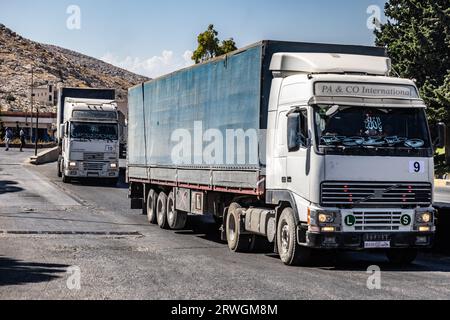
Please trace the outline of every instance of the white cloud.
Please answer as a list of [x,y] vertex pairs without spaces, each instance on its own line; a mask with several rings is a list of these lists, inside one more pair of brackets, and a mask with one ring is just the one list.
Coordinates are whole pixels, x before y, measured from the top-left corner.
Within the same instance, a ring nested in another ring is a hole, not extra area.
[[102,57],[100,59],[108,63],[135,73],[154,78],[170,73],[179,69],[187,67],[193,64],[192,58],[192,51],[186,50],[183,55],[178,56],[173,53],[175,52],[168,50],[164,50],[161,55],[143,59],[138,57],[133,57],[129,56],[122,58],[114,54],[109,52]]

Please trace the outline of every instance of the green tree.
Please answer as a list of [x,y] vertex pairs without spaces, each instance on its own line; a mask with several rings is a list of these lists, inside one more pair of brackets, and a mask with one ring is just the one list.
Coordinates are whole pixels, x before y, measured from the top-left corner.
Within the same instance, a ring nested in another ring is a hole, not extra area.
[[193,54],[192,59],[196,64],[207,61],[215,57],[237,50],[235,42],[232,38],[226,40],[220,41],[218,37],[218,32],[214,29],[214,25],[211,24],[206,31],[200,34],[197,39],[198,43],[198,47]]
[[[380,30],[376,32],[376,44],[387,48],[393,63],[393,71],[402,77],[415,79],[420,90],[421,95],[429,108],[428,113],[431,122],[442,121],[450,125],[450,0],[389,0],[385,7],[385,12],[388,19],[387,23],[382,25]],[[446,149],[450,152],[450,138]]]
[[450,77],[450,0],[391,0],[386,4],[385,13],[389,20],[386,24],[382,25],[380,31],[376,31],[376,44],[387,47],[389,54],[393,61],[393,69],[399,76],[415,79],[423,97],[430,109],[430,120],[450,121],[450,106],[448,92]]

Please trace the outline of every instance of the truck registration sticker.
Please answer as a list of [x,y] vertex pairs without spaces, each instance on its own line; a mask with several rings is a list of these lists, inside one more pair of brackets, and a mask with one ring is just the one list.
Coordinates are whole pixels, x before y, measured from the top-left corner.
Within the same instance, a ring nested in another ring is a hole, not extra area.
[[390,241],[368,241],[370,242],[365,242],[365,249],[386,249],[391,248],[391,244]]
[[424,174],[425,172],[425,162],[423,161],[410,161],[409,164],[409,173],[412,174]]

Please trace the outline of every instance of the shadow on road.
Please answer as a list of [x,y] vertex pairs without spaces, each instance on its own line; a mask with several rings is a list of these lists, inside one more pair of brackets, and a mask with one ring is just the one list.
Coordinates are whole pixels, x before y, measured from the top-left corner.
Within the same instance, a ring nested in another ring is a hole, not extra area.
[[75,179],[71,182],[74,184],[78,184],[84,186],[92,187],[109,188],[124,189],[128,189],[128,185],[125,180],[125,172],[121,171],[118,182],[117,184],[113,184],[112,180],[96,178],[91,178]]
[[219,228],[214,222],[212,218],[207,216],[189,216],[188,222],[186,226],[183,230],[174,232],[179,235],[194,236],[216,243],[221,244],[226,244],[221,240]]
[[0,256],[0,286],[11,286],[32,283],[39,283],[52,281],[60,277],[59,274],[64,274],[69,266],[65,265],[35,263],[25,262]]
[[[307,268],[321,269],[326,270],[367,272],[368,268],[372,266],[378,266],[382,271],[391,272],[450,272],[450,259],[440,261],[439,255],[431,257],[425,256],[420,256],[416,263],[406,266],[397,266],[389,263],[383,252],[358,252],[332,251],[317,251],[313,253],[312,262]],[[226,242],[222,241],[220,237],[219,227],[213,223],[212,217],[194,216],[189,218],[188,224],[184,230],[176,231],[176,235],[195,236],[208,241],[226,246]],[[273,248],[265,244],[261,243],[254,252],[249,254],[264,254],[268,257],[279,260],[279,256],[273,253]],[[441,251],[437,250],[431,251],[430,252],[440,253]]]
[[20,187],[16,187],[18,183],[14,181],[1,181],[0,179],[0,195],[8,193],[15,193],[23,191],[24,189]]

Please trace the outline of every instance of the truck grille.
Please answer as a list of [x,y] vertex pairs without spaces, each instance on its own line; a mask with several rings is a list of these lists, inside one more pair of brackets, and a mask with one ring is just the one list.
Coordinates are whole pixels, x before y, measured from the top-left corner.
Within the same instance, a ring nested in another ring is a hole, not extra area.
[[402,212],[353,212],[356,219],[355,227],[355,231],[399,231],[401,226],[401,222]]
[[84,171],[102,171],[103,169],[104,164],[102,163],[83,163]]
[[336,182],[327,182],[322,184],[321,191],[321,206],[351,207],[354,206],[370,206],[374,207],[381,206],[390,206],[392,205],[410,207],[423,206],[429,206],[432,202],[432,186],[428,183],[358,183]]
[[104,153],[84,153],[84,161],[104,161],[105,155]]

